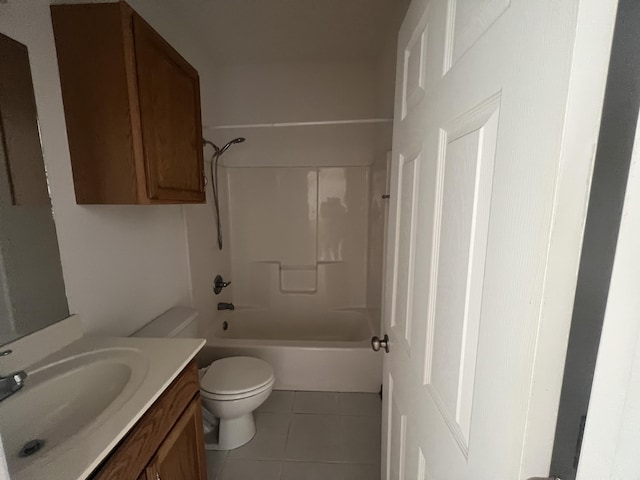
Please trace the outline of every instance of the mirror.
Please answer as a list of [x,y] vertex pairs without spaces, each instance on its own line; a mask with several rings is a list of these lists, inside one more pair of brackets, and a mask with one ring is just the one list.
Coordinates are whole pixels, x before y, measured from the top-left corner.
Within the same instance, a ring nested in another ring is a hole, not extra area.
[[2,63],[0,70],[0,346],[65,318],[69,315],[56,233],[40,141],[36,107],[27,47],[0,33],[0,56]]

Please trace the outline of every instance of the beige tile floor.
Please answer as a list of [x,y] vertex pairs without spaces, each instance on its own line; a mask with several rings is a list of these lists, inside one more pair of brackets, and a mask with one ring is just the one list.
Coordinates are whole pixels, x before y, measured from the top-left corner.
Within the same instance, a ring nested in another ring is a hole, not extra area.
[[255,413],[257,433],[252,441],[240,448],[227,452],[207,451],[208,480],[378,480],[380,476],[380,438],[381,402],[378,394],[274,391],[268,400]]

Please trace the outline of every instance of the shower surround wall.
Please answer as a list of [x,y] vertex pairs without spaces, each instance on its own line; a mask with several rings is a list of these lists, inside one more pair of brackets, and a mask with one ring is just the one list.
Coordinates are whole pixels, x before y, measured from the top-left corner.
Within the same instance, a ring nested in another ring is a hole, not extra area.
[[[379,331],[385,204],[380,197],[386,188],[386,157],[391,145],[395,40],[379,60],[220,66],[216,71],[217,93],[214,124],[204,125],[205,137],[220,145],[235,137],[246,137],[247,141],[232,148],[220,159],[226,175],[226,187],[221,199],[226,247],[222,253],[226,261],[216,263],[228,270],[233,289],[215,298],[210,293],[213,272],[209,260],[213,252],[197,237],[212,238],[205,216],[212,217],[210,209],[201,208],[202,215],[187,216],[195,304],[214,322],[219,313],[211,310],[217,301],[233,301],[236,306],[285,312],[289,317],[306,312],[317,313],[334,309],[355,308],[365,310],[375,332]],[[206,262],[198,261],[206,249]]]
[[347,308],[362,308],[366,306],[369,167],[359,166],[347,167],[294,167],[228,168],[232,246],[231,265],[235,281],[234,300],[237,306],[300,314]]
[[382,317],[382,280],[385,276],[384,271],[384,264],[386,244],[386,234],[389,200],[385,198],[389,191],[390,152],[377,155],[375,161],[369,168],[368,230],[367,247],[366,306],[374,331],[381,325]]

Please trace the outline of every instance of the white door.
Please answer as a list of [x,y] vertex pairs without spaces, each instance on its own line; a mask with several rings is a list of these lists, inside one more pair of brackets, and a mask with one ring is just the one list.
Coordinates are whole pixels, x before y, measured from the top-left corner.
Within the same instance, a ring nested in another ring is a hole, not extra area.
[[[514,480],[547,475],[574,291],[593,151],[601,107],[608,52],[606,46],[613,23],[616,3],[588,0],[413,0],[399,34],[385,294],[384,331],[390,338],[390,352],[385,357],[384,377],[382,478],[387,479],[428,480]],[[589,52],[589,37],[600,42]]]

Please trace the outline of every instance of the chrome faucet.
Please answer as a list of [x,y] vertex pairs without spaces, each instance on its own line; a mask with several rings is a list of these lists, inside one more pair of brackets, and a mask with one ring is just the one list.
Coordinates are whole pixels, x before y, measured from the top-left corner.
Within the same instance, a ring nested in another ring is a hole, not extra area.
[[[24,381],[28,374],[24,371],[17,371],[5,376],[0,375],[0,402],[20,390],[24,385]],[[7,350],[0,352],[0,357],[8,355],[12,353],[12,350]]]
[[233,303],[219,302],[217,306],[217,310],[234,310],[235,308],[234,304]]

